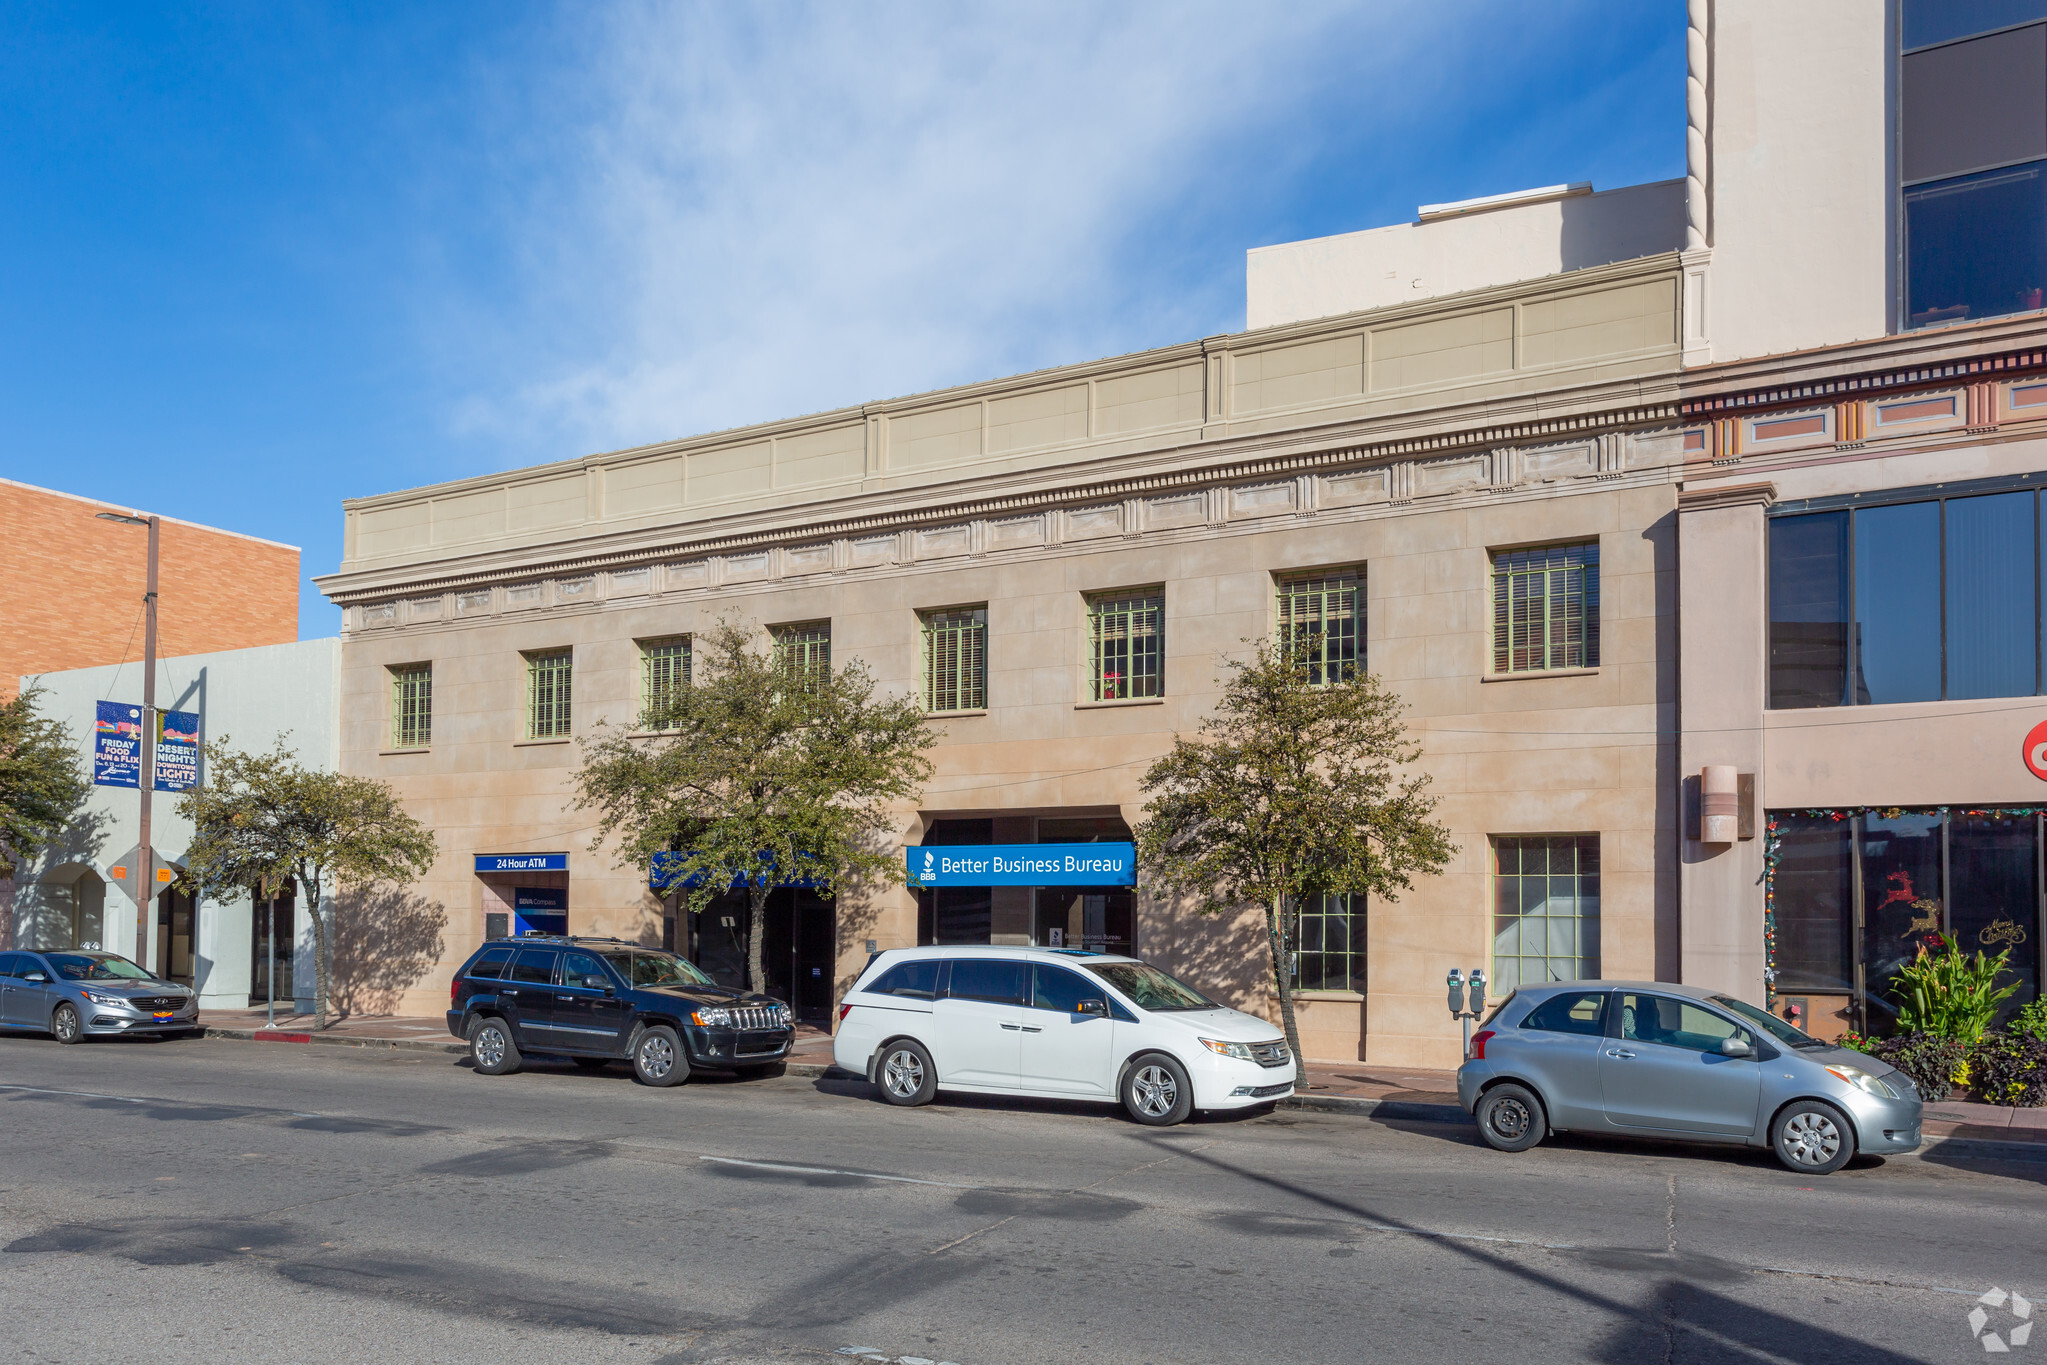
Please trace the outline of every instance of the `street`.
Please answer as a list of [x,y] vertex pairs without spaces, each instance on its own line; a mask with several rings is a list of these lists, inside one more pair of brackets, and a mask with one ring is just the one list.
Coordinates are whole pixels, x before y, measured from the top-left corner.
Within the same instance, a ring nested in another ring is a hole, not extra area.
[[861,1082],[796,1078],[647,1090],[616,1068],[597,1074],[541,1062],[515,1077],[483,1078],[454,1056],[206,1041],[58,1046],[43,1038],[1,1038],[0,1333],[11,1361],[817,1361],[851,1348],[964,1365],[1048,1361],[1940,1361],[1981,1357],[1966,1316],[1991,1285],[2047,1299],[2047,1165],[1892,1159],[1804,1183],[1759,1154],[1557,1140],[1518,1157],[1483,1150],[1466,1127],[1290,1112],[1151,1130],[1084,1106],[946,1099],[921,1110],[890,1109]]

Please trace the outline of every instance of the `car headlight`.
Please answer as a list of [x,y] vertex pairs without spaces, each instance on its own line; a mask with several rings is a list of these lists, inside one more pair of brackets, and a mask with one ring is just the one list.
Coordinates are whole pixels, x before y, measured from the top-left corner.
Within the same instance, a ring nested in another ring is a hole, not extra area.
[[88,990],[81,990],[81,995],[88,1001],[99,1005],[118,1006],[130,1006],[130,1001],[124,997]]
[[730,1012],[721,1006],[692,1011],[691,1020],[699,1026],[713,1027],[726,1026],[731,1022]]
[[1256,1061],[1249,1044],[1202,1038],[1198,1040],[1212,1052],[1224,1056],[1249,1061]]
[[1899,1099],[1897,1092],[1883,1081],[1857,1067],[1842,1065],[1828,1065],[1825,1069],[1832,1075],[1866,1093],[1886,1099]]

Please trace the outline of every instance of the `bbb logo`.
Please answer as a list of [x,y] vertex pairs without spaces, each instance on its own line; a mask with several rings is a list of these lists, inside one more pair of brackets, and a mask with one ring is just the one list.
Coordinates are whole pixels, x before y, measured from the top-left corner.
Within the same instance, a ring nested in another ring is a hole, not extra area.
[[924,855],[924,865],[921,873],[920,880],[927,883],[936,881],[936,871],[933,851],[925,850]]

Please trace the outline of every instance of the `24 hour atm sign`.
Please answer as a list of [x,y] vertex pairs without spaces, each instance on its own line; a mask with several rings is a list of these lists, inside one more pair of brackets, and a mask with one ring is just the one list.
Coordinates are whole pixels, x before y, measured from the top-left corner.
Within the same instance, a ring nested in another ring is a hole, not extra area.
[[934,887],[1037,886],[1047,885],[1118,886],[1135,885],[1135,849],[1127,843],[926,846],[906,848],[907,880],[911,886]]

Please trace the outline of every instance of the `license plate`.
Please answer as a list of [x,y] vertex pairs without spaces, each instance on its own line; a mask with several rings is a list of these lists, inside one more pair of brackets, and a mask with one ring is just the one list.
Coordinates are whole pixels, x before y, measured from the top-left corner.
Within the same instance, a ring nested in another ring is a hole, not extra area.
[[174,1017],[174,1011],[160,1011],[154,1013],[154,1018],[158,1020],[167,1020]]

